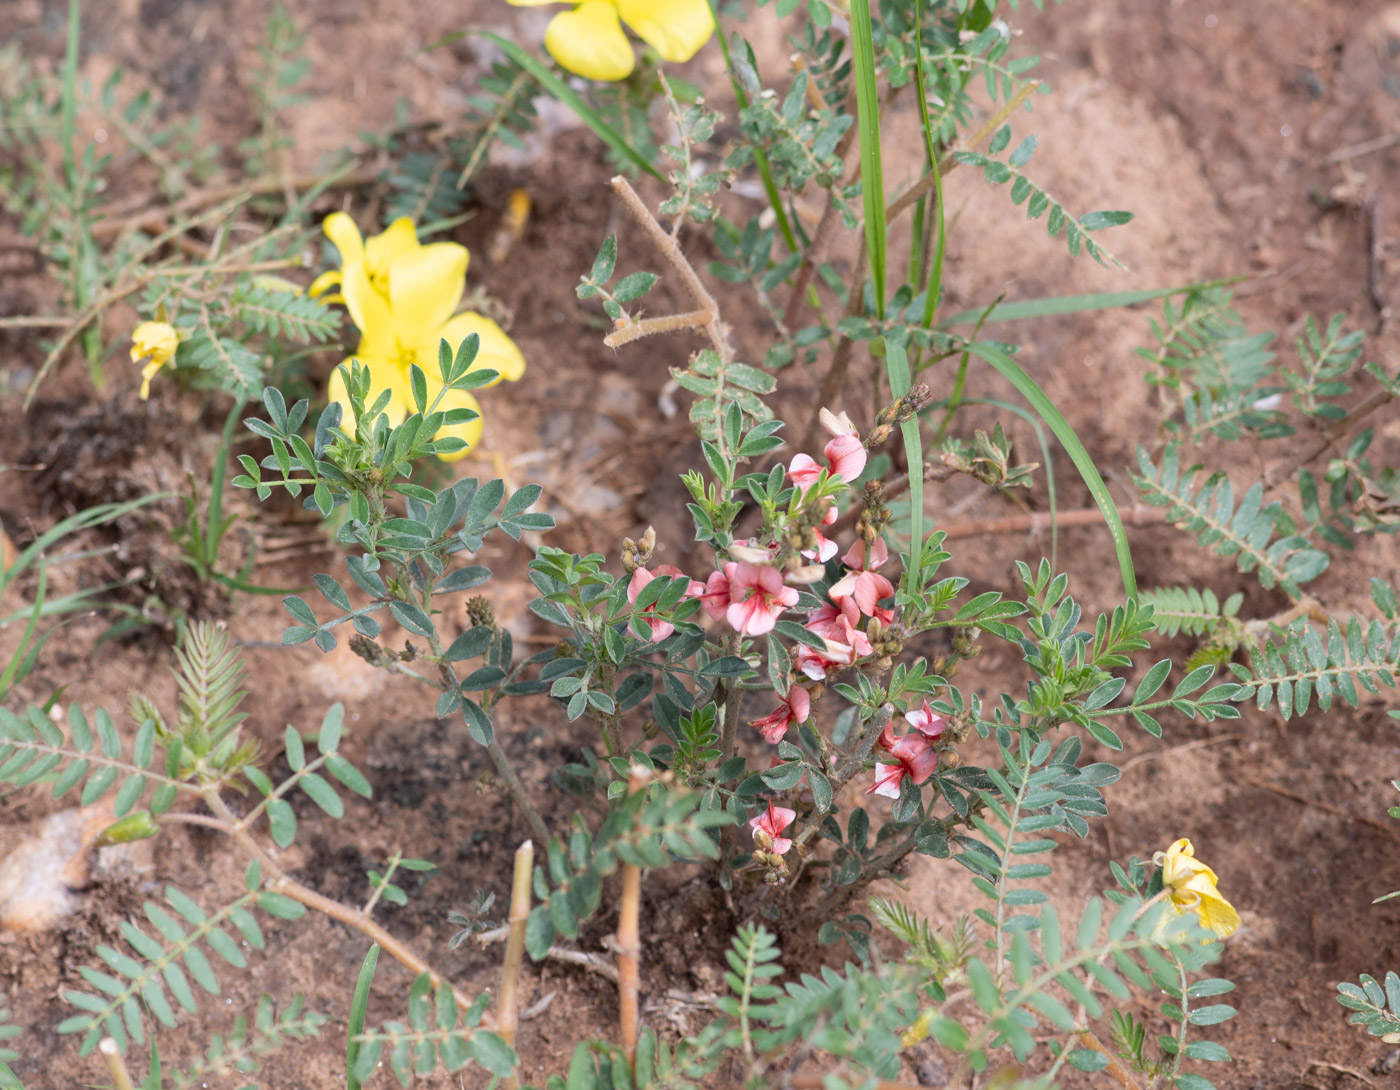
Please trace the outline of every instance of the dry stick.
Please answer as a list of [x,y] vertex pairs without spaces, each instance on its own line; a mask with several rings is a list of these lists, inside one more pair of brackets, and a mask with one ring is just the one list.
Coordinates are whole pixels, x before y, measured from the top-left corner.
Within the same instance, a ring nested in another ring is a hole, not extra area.
[[[622,871],[622,889],[617,938],[617,961],[619,981],[619,1009],[621,1046],[628,1059],[629,1069],[635,1069],[637,1042],[640,981],[640,950],[639,927],[641,871],[638,865],[624,864]],[[630,797],[645,788],[650,779],[650,770],[634,764],[630,770],[627,790]]]
[[107,1063],[108,1069],[117,1090],[134,1090],[134,1084],[115,1040],[109,1037],[104,1037],[99,1043],[98,1047]]
[[1274,489],[1279,482],[1326,451],[1330,447],[1343,439],[1352,426],[1393,400],[1394,396],[1389,390],[1382,389],[1375,392],[1327,429],[1310,444],[1293,457],[1270,468],[1264,475],[1265,485]]
[[1266,790],[1307,807],[1317,809],[1349,821],[1356,821],[1370,825],[1394,839],[1400,839],[1400,835],[1393,827],[1366,815],[1357,815],[1318,800],[1311,799],[1276,785],[1249,777],[1245,777],[1245,781],[1261,789]]
[[[513,1049],[518,1022],[518,984],[524,949],[526,925],[531,910],[531,884],[534,851],[532,841],[526,840],[515,854],[509,917],[509,933],[503,965],[497,1020],[497,1033]],[[514,1090],[520,1084],[513,1075],[503,1083],[505,1090]]]
[[[177,214],[200,210],[243,195],[256,196],[276,195],[285,193],[284,179],[279,176],[268,176],[248,182],[212,186],[190,194],[170,207]],[[92,232],[94,239],[99,241],[119,234],[129,226],[145,226],[166,218],[160,208],[121,213],[121,218],[103,219],[93,225]],[[360,169],[333,180],[330,184],[337,188],[353,188],[374,183],[379,178],[379,170]],[[295,176],[288,180],[294,190],[303,190],[325,183],[326,175],[322,173]],[[97,209],[96,215],[117,215],[119,210],[110,207]]]
[[[372,919],[360,912],[302,885],[289,876],[239,823],[214,786],[201,792],[201,796],[223,823],[226,831],[244,851],[259,862],[270,877],[263,880],[265,886],[354,929],[368,937],[417,976],[427,973],[435,988],[450,985],[410,948]],[[472,1006],[472,999],[455,987],[450,988],[459,1010],[466,1011]]]
[[1107,1059],[1107,1064],[1103,1070],[1120,1083],[1124,1090],[1141,1090],[1141,1084],[1113,1053],[1108,1050],[1091,1030],[1086,1028],[1078,1031],[1077,1035],[1081,1044],[1085,1047],[1101,1054]]
[[[610,184],[634,218],[647,234],[655,247],[677,272],[704,316],[704,323],[694,326],[703,330],[724,362],[731,362],[733,354],[726,337],[726,331],[720,320],[719,307],[682,252],[676,239],[663,229],[625,177],[619,175],[612,178]],[[625,329],[632,323],[628,322],[618,328]]]
[[[934,528],[944,530],[948,539],[1003,533],[1020,532],[1033,533],[1047,529],[1057,521],[1060,527],[1094,525],[1104,520],[1101,508],[1094,507],[1056,512],[1033,512],[1028,514],[960,523]],[[1125,525],[1155,525],[1164,521],[1166,508],[1136,506],[1119,514]]]
[[691,329],[704,330],[714,315],[704,309],[666,316],[631,319],[604,338],[604,345],[615,348],[649,335]]

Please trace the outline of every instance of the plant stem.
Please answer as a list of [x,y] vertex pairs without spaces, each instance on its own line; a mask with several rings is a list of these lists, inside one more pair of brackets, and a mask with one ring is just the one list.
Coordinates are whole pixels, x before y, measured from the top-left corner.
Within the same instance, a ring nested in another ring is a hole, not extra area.
[[1108,1062],[1104,1070],[1126,1090],[1142,1090],[1141,1084],[1113,1053],[1108,1050],[1090,1029],[1085,1028],[1077,1032],[1077,1036],[1082,1046],[1099,1053],[1105,1057]]
[[105,1059],[116,1090],[134,1090],[134,1085],[129,1072],[115,1040],[109,1037],[104,1037],[99,1044],[99,1050]]
[[[736,679],[730,679],[723,682],[724,688],[723,713],[724,717],[721,738],[721,764],[733,756],[737,741],[737,720],[742,689]],[[739,648],[740,637],[736,632],[725,638],[725,656],[736,656]]]
[[[831,781],[832,797],[836,798],[853,777],[859,772],[872,751],[885,727],[893,718],[895,707],[888,702],[883,705],[866,726],[845,761],[837,771]],[[800,849],[818,832],[818,824],[809,822],[795,842],[795,847]]]
[[[726,330],[720,320],[720,312],[717,304],[685,256],[676,239],[663,229],[624,176],[614,176],[610,184],[634,218],[647,234],[654,246],[678,273],[690,294],[706,317],[703,326],[696,323],[696,327],[703,329],[718,354],[725,363],[732,361],[733,353],[727,341]],[[685,315],[688,321],[693,315]]]
[[[640,949],[639,926],[641,877],[640,866],[626,863],[622,869],[622,888],[617,938],[617,958],[619,982],[619,1009],[621,1046],[628,1059],[629,1068],[635,1069],[638,1028],[638,1016],[640,981]],[[629,797],[644,788],[651,777],[648,769],[634,764],[630,771],[628,786]]]
[[[526,840],[515,854],[509,918],[509,933],[503,965],[497,1017],[497,1032],[507,1044],[513,1048],[518,1021],[518,984],[524,948],[526,923],[531,910],[531,884],[534,850],[532,841]],[[516,1090],[519,1080],[512,1076],[504,1082],[504,1090]]]
[[427,973],[434,987],[450,987],[459,1010],[466,1011],[472,1006],[472,999],[455,987],[451,986],[408,946],[363,913],[306,887],[291,878],[240,824],[214,786],[208,786],[200,794],[209,807],[228,827],[228,833],[245,853],[259,862],[264,871],[264,886],[357,930],[377,944],[417,976]]

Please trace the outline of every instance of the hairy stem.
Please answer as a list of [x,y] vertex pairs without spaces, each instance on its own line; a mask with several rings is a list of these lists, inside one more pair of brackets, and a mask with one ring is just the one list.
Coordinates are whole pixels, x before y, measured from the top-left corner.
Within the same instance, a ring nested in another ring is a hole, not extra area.
[[[532,842],[527,839],[515,853],[509,920],[509,933],[503,965],[497,1017],[497,1032],[513,1049],[518,1021],[518,985],[524,949],[526,923],[531,910],[531,885],[534,851]],[[504,1083],[505,1090],[515,1090],[519,1081],[513,1076]]]
[[664,230],[624,176],[614,176],[610,184],[659,252],[674,268],[699,308],[707,317],[701,327],[724,362],[730,362],[733,357],[717,304],[682,251],[676,239]]
[[[620,1041],[630,1067],[635,1068],[638,1033],[638,1017],[640,982],[640,947],[639,928],[641,873],[640,866],[626,863],[622,869],[622,888],[617,938],[617,958],[619,986]],[[650,778],[650,771],[641,766],[633,765],[629,774],[628,795],[644,789]]]

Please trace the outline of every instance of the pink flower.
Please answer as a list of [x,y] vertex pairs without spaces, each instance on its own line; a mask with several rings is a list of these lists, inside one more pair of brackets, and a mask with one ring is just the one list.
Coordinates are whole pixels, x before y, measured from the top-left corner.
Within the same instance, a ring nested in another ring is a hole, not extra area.
[[810,716],[811,701],[809,693],[801,687],[794,685],[776,711],[759,719],[751,721],[750,725],[758,729],[768,743],[777,744],[785,735],[789,727],[805,722]]
[[866,465],[867,455],[857,430],[844,413],[837,415],[824,408],[820,412],[821,423],[833,437],[822,450],[827,464],[823,467],[807,454],[796,454],[789,466],[788,474],[796,486],[804,492],[816,482],[824,468],[832,475],[839,475],[846,483],[852,483],[860,476]]
[[887,724],[879,740],[879,746],[897,759],[895,763],[876,765],[874,781],[865,793],[872,793],[895,799],[900,797],[902,782],[907,775],[915,785],[922,785],[932,776],[938,765],[939,757],[929,740],[920,733],[913,733],[899,737],[894,737],[892,724]]
[[832,474],[841,476],[848,483],[854,482],[862,473],[866,465],[867,455],[859,435],[853,432],[835,438],[828,442],[823,450]]
[[946,718],[933,711],[928,703],[927,699],[924,699],[920,708],[910,710],[904,714],[905,720],[931,741],[936,740],[941,737],[946,728],[947,722]]
[[831,669],[850,665],[858,658],[871,654],[872,648],[865,633],[854,627],[844,615],[839,615],[836,619],[824,625],[824,631],[818,632],[811,623],[807,627],[822,638],[824,647],[818,650],[801,644],[797,650],[796,665],[800,672],[814,680],[824,680]]
[[700,597],[702,607],[711,620],[719,620],[725,616],[731,601],[730,594],[730,583],[723,572],[715,571],[708,577]]
[[885,624],[893,619],[893,611],[877,609],[877,602],[893,595],[894,587],[890,581],[873,570],[888,561],[888,548],[882,539],[877,539],[868,558],[865,543],[858,538],[842,559],[849,569],[843,578],[830,588],[829,594],[834,602],[852,598],[863,615],[879,616]]
[[[640,591],[658,575],[681,577],[685,574],[672,565],[659,565],[654,573],[643,567],[636,568],[628,584],[627,596],[629,603],[635,603]],[[661,642],[674,632],[674,625],[667,621],[648,615],[654,613],[656,606],[654,602],[642,611],[643,618],[651,630],[651,642]],[[684,597],[702,597],[706,587],[697,580],[690,580]]]
[[829,601],[824,603],[815,611],[809,614],[806,627],[816,634],[825,638],[831,636],[834,631],[838,637],[844,636],[848,627],[853,627],[859,623],[860,615],[856,603],[848,597],[839,601]]
[[756,833],[761,830],[771,841],[771,852],[778,855],[783,855],[792,847],[792,840],[779,835],[791,825],[796,815],[795,810],[775,806],[770,799],[764,813],[750,820],[750,827]]
[[744,562],[729,562],[724,565],[724,574],[728,581],[729,604],[725,614],[730,625],[741,634],[752,636],[764,635],[772,630],[779,615],[787,608],[795,605],[798,599],[798,590],[784,586],[781,573],[775,568]]

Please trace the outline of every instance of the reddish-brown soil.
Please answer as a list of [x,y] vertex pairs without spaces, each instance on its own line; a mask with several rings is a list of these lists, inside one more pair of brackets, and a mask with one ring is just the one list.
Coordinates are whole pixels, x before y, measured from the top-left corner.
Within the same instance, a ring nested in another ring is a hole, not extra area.
[[[1396,302],[1400,146],[1363,147],[1400,125],[1400,6],[1377,0],[1107,0],[1023,13],[1016,21],[1055,92],[1016,126],[1040,134],[1035,177],[1072,208],[1131,208],[1137,220],[1103,237],[1128,273],[1074,260],[968,170],[949,178],[948,201],[960,220],[948,254],[949,305],[957,309],[996,298],[1155,287],[1245,273],[1240,305],[1254,326],[1295,333],[1302,316],[1342,312],[1373,335],[1367,355],[1395,373],[1400,355],[1386,316]],[[1400,825],[1387,819],[1400,743],[1379,702],[1283,722],[1271,712],[1211,725],[1170,720],[1163,740],[1129,736],[1108,819],[1057,851],[1053,895],[1068,907],[1109,884],[1107,859],[1149,854],[1190,835],[1245,919],[1223,955],[1241,1017],[1215,1032],[1237,1061],[1208,1072],[1224,1088],[1385,1086],[1396,1056],[1345,1025],[1334,983],[1400,964],[1396,908],[1369,902],[1400,884]],[[441,868],[409,886],[409,906],[382,910],[386,927],[435,957],[466,992],[495,986],[499,949],[446,951],[448,911],[468,906],[478,886],[506,899],[511,852],[526,833],[460,723],[435,721],[427,696],[350,655],[279,647],[285,617],[276,598],[223,597],[194,581],[165,532],[184,512],[174,500],[90,538],[109,552],[55,573],[67,588],[130,577],[123,599],[156,622],[136,637],[97,644],[110,618],[80,618],[56,637],[19,696],[40,701],[65,684],[64,700],[121,711],[131,687],[173,701],[169,650],[175,613],[225,619],[255,677],[248,729],[276,755],[285,723],[311,728],[334,700],[348,706],[346,750],[375,788],[338,823],[299,802],[302,834],[281,862],[319,890],[353,902],[367,894],[365,873],[400,848]],[[609,170],[591,140],[553,110],[538,142],[489,169],[475,190],[476,216],[456,232],[474,253],[468,288],[484,288],[505,310],[530,366],[523,382],[485,395],[488,450],[463,462],[466,472],[541,481],[559,526],[545,540],[564,549],[615,552],[620,539],[655,524],[666,560],[687,561],[690,535],[677,473],[699,455],[687,423],[657,408],[667,374],[695,345],[683,336],[611,352],[573,289],[607,232],[619,233],[623,267],[656,267],[655,257],[606,192]],[[138,402],[120,343],[108,362],[109,388],[95,394],[76,356],[56,373],[27,414],[19,401],[43,354],[34,338],[0,329],[0,518],[18,543],[83,506],[206,479],[222,416],[193,395]],[[491,24],[538,39],[542,12],[483,2],[408,5],[387,0],[316,0],[294,12],[309,34],[310,102],[289,112],[296,169],[312,170],[363,130],[384,130],[402,98],[415,118],[451,121],[483,60],[468,42],[424,54],[417,49],[460,27]],[[212,904],[240,886],[244,862],[214,834],[177,828],[149,855],[96,874],[77,914],[53,933],[0,936],[0,995],[26,1029],[16,1070],[32,1090],[70,1086],[106,1077],[51,1028],[69,1012],[56,996],[129,915],[171,883]],[[265,0],[123,0],[88,12],[86,70],[96,81],[123,64],[228,145],[252,131],[248,70],[270,11]],[[1131,503],[1134,446],[1155,434],[1159,409],[1131,351],[1147,339],[1146,311],[1047,319],[992,331],[1026,344],[1025,362],[1082,436],[1121,502]],[[282,1002],[299,990],[332,1018],[320,1040],[279,1053],[259,1078],[277,1090],[343,1086],[344,1026],[364,939],[318,917],[268,928],[269,947],[202,1009],[199,1033],[222,1032],[265,991]],[[721,950],[737,921],[720,894],[686,874],[655,879],[644,906],[646,1018],[664,1032],[697,1030],[708,1015],[686,998],[720,988]],[[596,975],[552,963],[526,969],[524,1004],[558,993],[518,1036],[528,1078],[563,1072],[574,1040],[614,1034],[615,989]],[[298,587],[339,561],[294,508],[239,501],[231,551],[260,543],[259,582]],[[548,774],[592,741],[545,702],[508,704],[497,728],[553,821],[574,807]],[[1140,582],[1246,589],[1249,614],[1266,617],[1282,604],[1166,526],[1130,529]],[[1062,532],[1059,556],[1086,611],[1111,607],[1120,589],[1106,532],[1084,527]],[[527,611],[526,548],[492,541],[481,558],[499,573],[487,591],[499,617],[525,642],[550,636]],[[1010,589],[1010,563],[1048,550],[1048,541],[1001,535],[957,540],[950,568],[983,586]],[[1365,575],[1400,580],[1394,539],[1367,544],[1313,587],[1332,609],[1364,608]],[[14,222],[0,218],[0,315],[54,306],[54,289],[28,264]],[[899,895],[938,921],[975,908],[960,869],[917,858]],[[0,8],[0,41],[16,36],[32,54],[58,56],[66,4],[20,0]],[[958,477],[929,495],[929,516],[943,525],[1010,513],[1006,503]],[[494,267],[485,252],[513,187],[529,190],[534,210],[510,257]],[[745,356],[761,360],[769,328],[753,301],[732,290],[719,297]],[[56,806],[29,789],[0,799],[0,850]],[[1017,690],[1025,681],[1009,652],[991,651],[959,677],[963,685]],[[890,118],[890,189],[917,168],[909,102]],[[369,1019],[401,1018],[409,975],[383,958]],[[929,1045],[911,1053],[904,1078],[940,1086],[951,1074]],[[786,51],[766,9],[751,25],[769,71],[778,71]],[[780,377],[794,421],[810,413],[809,375],[792,369]],[[1393,413],[1376,419],[1378,459],[1396,462],[1400,425]],[[713,47],[689,71],[728,104]],[[1055,459],[1064,506],[1087,503],[1067,459]],[[616,916],[605,907],[577,944],[596,951]],[[165,1034],[168,1064],[193,1058],[178,1034]],[[33,588],[20,583],[0,604],[0,616],[19,608]],[[805,944],[788,951],[791,969],[827,955]],[[974,374],[976,394],[1010,396],[990,374]],[[1226,467],[1255,471],[1257,453],[1233,451]],[[106,332],[115,344],[132,315],[115,313]],[[993,410],[971,408],[964,423],[989,426]],[[17,636],[0,629],[0,662]],[[1007,418],[1026,452],[1034,437]],[[1184,656],[1184,639],[1158,650]]]

